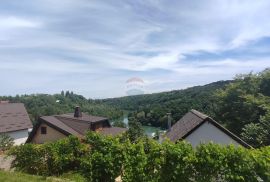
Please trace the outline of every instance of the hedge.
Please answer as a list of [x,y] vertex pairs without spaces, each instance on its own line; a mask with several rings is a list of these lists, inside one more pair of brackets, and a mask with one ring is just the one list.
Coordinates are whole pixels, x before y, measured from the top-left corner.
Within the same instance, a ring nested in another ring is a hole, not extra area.
[[190,144],[185,142],[173,143],[166,141],[161,144],[151,139],[143,138],[134,143],[131,142],[122,136],[112,138],[103,136],[96,133],[91,132],[86,135],[85,140],[81,141],[77,138],[73,136],[53,143],[48,143],[40,145],[32,144],[27,144],[15,147],[9,151],[9,155],[16,156],[13,165],[17,170],[32,174],[47,175],[59,175],[65,172],[71,171],[81,173],[88,181],[105,182],[113,182],[120,174],[123,182],[131,182],[135,181],[148,182],[186,182],[190,181],[203,182],[207,181],[211,182],[220,181],[232,182],[239,181],[270,181],[270,147],[266,147],[258,149],[248,149],[231,145],[223,146],[211,143],[207,144],[203,144],[194,149]]

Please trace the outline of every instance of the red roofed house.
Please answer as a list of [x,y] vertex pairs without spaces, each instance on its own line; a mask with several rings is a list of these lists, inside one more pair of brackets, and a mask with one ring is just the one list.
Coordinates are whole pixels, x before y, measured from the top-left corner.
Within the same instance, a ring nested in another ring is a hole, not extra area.
[[89,115],[81,112],[79,107],[76,107],[74,113],[70,113],[61,115],[45,116],[40,117],[37,124],[32,131],[29,136],[27,142],[32,143],[43,143],[57,140],[68,136],[69,135],[73,135],[77,136],[81,138],[84,136],[87,131],[95,131],[105,135],[113,135],[113,136],[126,131],[126,128],[112,127],[108,119],[107,118]]
[[6,134],[10,136],[10,137],[14,139],[14,144],[17,145],[23,144],[27,141],[29,130],[30,132],[33,126],[32,123],[24,106],[24,104],[20,103],[11,103],[4,101],[0,101],[0,134]]
[[219,144],[225,144],[223,145],[232,144],[238,146],[243,146],[249,148],[250,146],[234,134],[225,128],[210,117],[206,115],[195,110],[191,110],[191,111],[184,115],[179,121],[174,124],[170,130],[166,135],[171,141],[176,142],[180,140],[185,140],[191,143],[194,148],[201,143],[205,143],[212,142]]

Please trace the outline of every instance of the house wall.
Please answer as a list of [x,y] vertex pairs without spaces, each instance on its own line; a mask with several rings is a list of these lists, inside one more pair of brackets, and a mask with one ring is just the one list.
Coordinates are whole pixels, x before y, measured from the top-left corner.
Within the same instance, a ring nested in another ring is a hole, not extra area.
[[[66,135],[65,135],[53,128],[44,123],[42,123],[37,130],[36,133],[31,142],[34,143],[39,143],[39,144],[47,142],[55,141],[66,137]],[[47,129],[47,133],[45,134],[41,134],[41,127],[46,127]]]
[[14,139],[14,145],[18,145],[23,144],[25,143],[28,137],[28,129],[23,129],[25,130],[21,130],[9,132],[5,133],[8,135],[12,138]]
[[215,126],[208,122],[206,122],[203,124],[188,136],[184,139],[191,143],[193,147],[195,147],[201,143],[207,143],[211,142],[221,144],[227,145],[228,144],[233,144],[238,146],[242,144],[240,144],[232,138],[226,134],[221,130]]

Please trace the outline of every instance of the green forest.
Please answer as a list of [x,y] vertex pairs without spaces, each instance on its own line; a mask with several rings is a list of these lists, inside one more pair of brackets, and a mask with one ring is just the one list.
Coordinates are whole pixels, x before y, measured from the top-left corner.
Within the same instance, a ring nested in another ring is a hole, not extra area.
[[159,93],[125,97],[112,99],[106,99],[101,102],[120,109],[130,111],[129,117],[138,121],[145,125],[156,126],[166,128],[167,126],[167,117],[166,113],[170,112],[172,114],[173,124],[177,121],[186,113],[191,109],[195,109],[208,115],[222,124],[227,128],[255,147],[270,145],[270,69],[266,69],[259,73],[253,73],[237,75],[234,80],[228,81],[221,81],[202,86],[193,87],[186,89]]
[[31,119],[34,123],[37,121],[38,117],[46,115],[51,115],[67,113],[73,113],[75,106],[81,106],[82,111],[94,115],[103,116],[107,117],[111,119],[115,119],[121,117],[122,117],[123,113],[120,109],[98,102],[92,99],[87,99],[80,95],[74,94],[73,92],[67,91],[65,92],[63,91],[59,94],[50,95],[48,94],[42,94],[22,95],[18,95],[14,97],[10,96],[0,97],[0,100],[7,100],[10,102],[19,102],[24,103],[29,115]]
[[215,108],[215,103],[213,95],[217,89],[224,89],[226,85],[233,81],[220,81],[216,82],[202,86],[197,86],[189,88],[182,90],[178,90],[167,92],[158,93],[141,95],[109,99],[105,99],[101,102],[120,109],[129,111],[129,118],[133,117],[144,125],[149,125],[158,127],[167,128],[167,114],[169,111],[172,115],[173,123],[177,121],[187,112],[192,109],[197,109],[198,111],[202,111],[213,116]]
[[8,100],[11,102],[20,102],[24,103],[33,122],[37,121],[38,117],[44,115],[63,114],[61,113],[73,112],[74,106],[79,105],[83,111],[93,115],[98,115],[107,117],[112,120],[116,120],[123,117],[123,113],[128,111],[130,120],[134,120],[139,122],[144,125],[159,127],[166,129],[167,125],[167,117],[166,113],[170,112],[172,115],[172,124],[176,122],[186,113],[191,109],[195,109],[210,116],[250,144],[255,147],[265,146],[270,144],[270,68],[258,73],[253,73],[241,75],[237,75],[234,80],[214,82],[203,86],[197,86],[185,89],[158,93],[99,100],[87,99],[70,91],[62,92],[58,94],[51,95],[47,94],[19,95],[14,97],[10,96],[0,97],[0,100]]

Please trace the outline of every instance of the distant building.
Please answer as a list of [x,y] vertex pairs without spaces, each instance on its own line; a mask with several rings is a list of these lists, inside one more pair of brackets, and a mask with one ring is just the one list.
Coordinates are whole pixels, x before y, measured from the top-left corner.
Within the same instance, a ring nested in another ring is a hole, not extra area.
[[36,124],[27,141],[29,143],[42,143],[54,141],[64,138],[70,135],[74,135],[82,139],[87,131],[93,131],[98,132],[105,135],[111,135],[113,136],[126,131],[126,128],[112,127],[109,122],[107,118],[89,115],[81,112],[79,107],[76,107],[74,113],[62,114],[64,115],[44,116],[40,117],[37,124]]
[[10,137],[14,139],[14,144],[17,145],[23,144],[27,141],[29,130],[30,132],[33,126],[32,123],[24,106],[24,104],[20,103],[12,103],[1,101],[0,104],[0,134],[6,134],[10,136]]
[[171,141],[176,142],[180,140],[185,140],[191,143],[194,148],[201,143],[207,143],[211,142],[219,144],[232,144],[238,146],[243,146],[249,148],[249,145],[234,134],[225,128],[210,117],[195,110],[192,110],[186,114],[176,123],[172,126],[170,131],[168,131],[166,135]]

